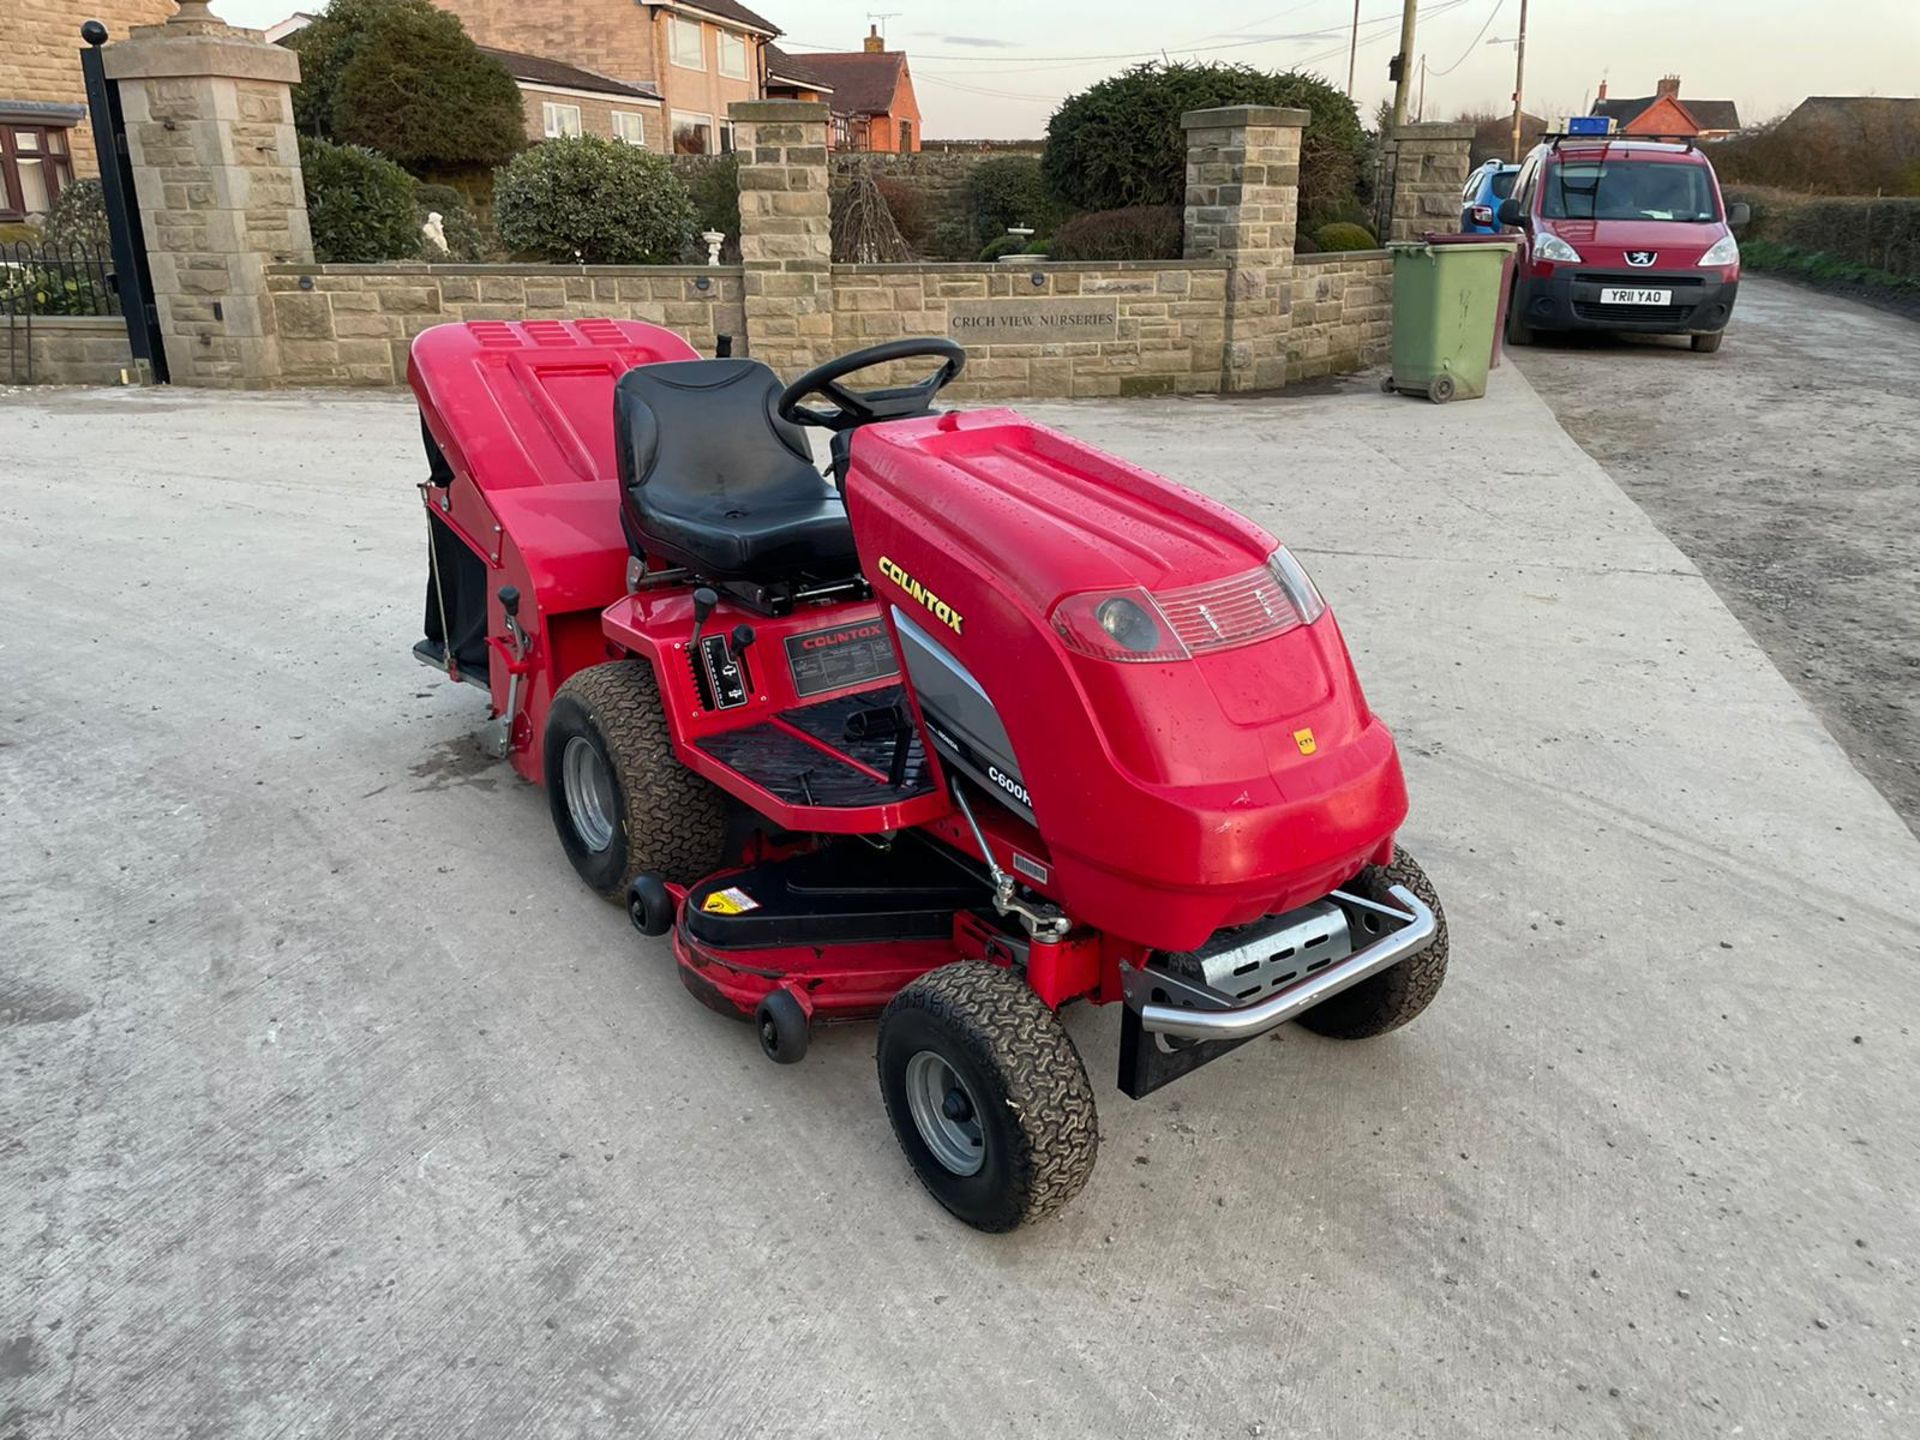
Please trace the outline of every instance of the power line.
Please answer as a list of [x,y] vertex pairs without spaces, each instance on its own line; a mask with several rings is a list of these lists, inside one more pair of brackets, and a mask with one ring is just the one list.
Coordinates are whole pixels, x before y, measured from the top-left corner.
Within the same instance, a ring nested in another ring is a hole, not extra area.
[[[1341,25],[1308,31],[1256,37],[1213,45],[1190,44],[1165,46],[1150,50],[1071,56],[1005,56],[932,52],[918,54],[917,59],[992,65],[1074,65],[1104,61],[1155,58],[1169,53],[1196,54],[1249,48],[1285,42],[1318,39],[1349,33],[1349,25]],[[783,38],[784,49],[838,53],[838,47]],[[1361,28],[1398,22],[1398,11],[1362,20]],[[1459,8],[1472,0],[1445,0],[1427,13],[1437,15]]]
[[1479,31],[1461,56],[1453,65],[1443,69],[1432,69],[1427,73],[1436,77],[1443,77],[1458,69],[1474,52],[1503,7],[1505,0],[1497,0]]

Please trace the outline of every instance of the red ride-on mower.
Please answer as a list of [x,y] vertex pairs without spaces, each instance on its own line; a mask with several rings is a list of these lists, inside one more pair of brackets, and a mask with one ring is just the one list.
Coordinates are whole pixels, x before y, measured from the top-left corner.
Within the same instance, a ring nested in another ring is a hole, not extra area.
[[[436,463],[424,492],[434,540],[426,658],[490,690],[486,743],[547,792],[560,841],[578,873],[650,935],[669,935],[686,988],[718,1012],[751,1020],[771,1059],[799,1062],[816,1024],[877,1016],[881,1094],[901,1146],[932,1195],[969,1225],[1002,1231],[1059,1210],[1088,1179],[1098,1146],[1093,1090],[1057,1011],[1075,1001],[1122,1006],[1119,1089],[1136,1099],[1291,1019],[1332,1037],[1372,1037],[1407,1022],[1433,1000],[1448,962],[1445,922],[1431,884],[1393,840],[1407,803],[1393,738],[1367,706],[1332,614],[1296,560],[1260,527],[1195,493],[1003,409],[935,414],[932,403],[966,361],[948,340],[903,340],[833,360],[787,386],[752,359],[702,359],[670,332],[631,321],[440,326],[418,338],[410,369]],[[918,384],[852,389],[856,371],[917,360],[936,367]],[[827,477],[814,468],[805,428],[831,431]]]

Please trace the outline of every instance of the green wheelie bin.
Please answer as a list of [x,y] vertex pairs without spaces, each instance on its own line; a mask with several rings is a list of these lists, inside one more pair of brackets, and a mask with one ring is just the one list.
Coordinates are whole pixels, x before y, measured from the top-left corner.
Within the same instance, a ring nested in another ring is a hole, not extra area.
[[1392,243],[1393,279],[1391,373],[1382,383],[1383,391],[1422,396],[1439,404],[1459,397],[1476,398],[1485,394],[1505,267],[1512,253],[1509,243],[1432,243],[1418,241]]

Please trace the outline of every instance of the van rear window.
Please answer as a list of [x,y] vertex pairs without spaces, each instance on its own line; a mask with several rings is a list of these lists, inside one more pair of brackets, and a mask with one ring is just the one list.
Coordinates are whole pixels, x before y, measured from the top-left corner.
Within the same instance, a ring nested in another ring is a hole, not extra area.
[[1639,161],[1608,160],[1597,162],[1563,162],[1549,167],[1542,183],[1542,215],[1553,219],[1715,221],[1720,218],[1708,170],[1703,165]]

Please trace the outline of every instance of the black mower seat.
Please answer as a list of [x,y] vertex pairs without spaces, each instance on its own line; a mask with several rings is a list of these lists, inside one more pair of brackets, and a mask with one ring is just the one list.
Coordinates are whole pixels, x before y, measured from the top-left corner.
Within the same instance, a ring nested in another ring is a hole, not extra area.
[[622,489],[622,522],[633,550],[714,581],[833,581],[858,574],[858,562],[844,503],[835,488],[815,469],[803,430],[780,419],[774,406],[784,386],[768,365],[748,359],[710,359],[652,364],[632,369],[618,383],[615,398],[615,444]]

